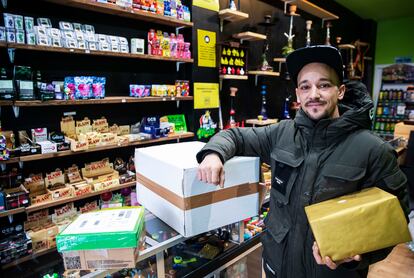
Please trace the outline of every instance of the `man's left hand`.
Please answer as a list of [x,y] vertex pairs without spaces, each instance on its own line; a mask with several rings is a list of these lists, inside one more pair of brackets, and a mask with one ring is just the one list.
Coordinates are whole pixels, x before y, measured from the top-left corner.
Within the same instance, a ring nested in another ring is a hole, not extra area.
[[329,257],[327,256],[326,255],[325,260],[323,260],[320,254],[319,248],[316,242],[315,241],[312,248],[313,252],[313,255],[317,264],[321,265],[325,265],[331,269],[334,270],[341,264],[346,263],[353,261],[361,261],[361,255],[357,255],[352,257],[349,257],[339,261],[335,262]]

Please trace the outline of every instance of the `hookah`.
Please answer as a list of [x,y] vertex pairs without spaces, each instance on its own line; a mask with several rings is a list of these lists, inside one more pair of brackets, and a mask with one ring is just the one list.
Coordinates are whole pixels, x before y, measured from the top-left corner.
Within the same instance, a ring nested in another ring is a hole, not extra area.
[[289,112],[289,105],[290,97],[286,97],[285,100],[284,104],[283,119],[289,119],[291,118]]
[[306,47],[309,47],[311,44],[311,40],[310,33],[312,22],[311,20],[307,20],[306,23],[307,36],[306,37]]
[[259,68],[260,71],[273,71],[273,67],[269,65],[269,63],[267,59],[267,55],[269,50],[269,46],[271,31],[271,27],[275,25],[276,24],[271,22],[271,15],[265,15],[264,18],[264,22],[258,24],[265,27],[266,40],[265,41],[263,52],[261,58],[262,62]]
[[289,30],[289,34],[285,33],[283,34],[287,37],[288,41],[288,44],[282,48],[282,53],[285,57],[286,56],[292,52],[294,51],[293,46],[293,39],[295,36],[296,35],[292,34],[293,28],[293,17],[295,16],[299,16],[296,13],[297,6],[296,5],[292,5],[289,7],[290,23]]
[[325,45],[331,45],[330,40],[330,29],[332,26],[331,22],[327,22],[326,25],[326,36]]
[[236,11],[237,9],[236,5],[234,0],[230,0],[229,7],[230,10]]
[[266,120],[268,119],[266,107],[266,93],[267,95],[266,89],[266,85],[262,85],[261,96],[262,94],[262,103],[261,108],[260,115],[259,115],[262,120]]
[[229,122],[226,128],[230,128],[239,126],[239,123],[236,122],[235,117],[236,112],[234,108],[234,102],[238,88],[234,87],[230,87],[230,115]]

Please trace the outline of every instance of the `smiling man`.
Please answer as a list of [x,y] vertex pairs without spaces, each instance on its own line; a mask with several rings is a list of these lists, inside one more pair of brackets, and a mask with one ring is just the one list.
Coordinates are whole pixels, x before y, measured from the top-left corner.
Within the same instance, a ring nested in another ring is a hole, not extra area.
[[334,262],[329,258],[321,258],[304,211],[305,206],[370,187],[377,186],[396,195],[404,195],[406,184],[406,178],[397,165],[396,154],[392,147],[370,131],[371,124],[370,113],[373,105],[365,86],[359,82],[350,82],[343,85],[343,65],[341,55],[336,48],[329,46],[312,46],[294,51],[287,58],[288,69],[296,86],[296,94],[301,107],[294,120],[286,120],[272,126],[253,128],[233,128],[216,134],[197,155],[199,163],[198,178],[204,182],[223,185],[224,181],[223,163],[235,155],[259,156],[262,161],[271,165],[272,173],[272,183],[270,203],[270,211],[266,220],[267,231],[262,237],[263,249],[263,264],[267,277],[276,277],[297,278],[306,277],[323,278],[327,277],[340,278],[366,277],[369,265],[385,257],[388,250],[381,250],[365,254],[357,254],[342,261]]

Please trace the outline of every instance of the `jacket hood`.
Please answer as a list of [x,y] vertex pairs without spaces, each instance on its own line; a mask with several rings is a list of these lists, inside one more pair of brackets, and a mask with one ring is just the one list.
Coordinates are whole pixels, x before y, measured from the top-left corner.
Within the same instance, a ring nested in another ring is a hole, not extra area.
[[340,116],[339,118],[331,119],[324,119],[317,121],[313,121],[306,115],[302,109],[299,110],[295,118],[296,127],[300,129],[308,139],[312,140],[314,144],[328,145],[339,140],[351,132],[361,129],[370,129],[372,124],[370,113],[374,103],[368,93],[366,86],[362,83],[358,81],[351,81],[346,83],[345,82],[346,91],[343,99],[338,104]]

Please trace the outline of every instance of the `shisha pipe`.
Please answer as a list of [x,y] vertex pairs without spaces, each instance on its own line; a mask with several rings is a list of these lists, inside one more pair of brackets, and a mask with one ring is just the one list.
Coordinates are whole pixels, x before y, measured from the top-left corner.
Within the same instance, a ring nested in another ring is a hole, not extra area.
[[330,40],[330,29],[332,26],[331,22],[328,21],[326,24],[326,36],[325,45],[331,45]]
[[261,96],[262,94],[262,103],[261,107],[260,116],[262,116],[263,121],[268,119],[266,107],[266,85],[262,85]]
[[288,41],[288,45],[284,47],[283,47],[282,51],[284,56],[286,56],[290,53],[294,51],[293,46],[293,39],[295,36],[296,35],[292,34],[293,30],[293,16],[299,16],[296,13],[297,6],[295,5],[291,5],[289,8],[290,19],[289,34],[285,33],[283,34],[287,37]]
[[307,36],[306,37],[306,47],[309,47],[311,44],[311,40],[310,33],[312,22],[311,20],[307,20],[306,23]]
[[264,71],[272,71],[273,69],[274,68],[270,66],[268,61],[267,60],[267,55],[269,48],[269,44],[271,32],[271,27],[275,25],[276,24],[271,22],[271,15],[265,15],[264,18],[264,22],[258,24],[265,27],[265,31],[266,39],[264,44],[262,56],[262,61],[259,70]]
[[230,87],[230,115],[229,124],[229,128],[236,127],[237,127],[237,123],[235,119],[235,115],[236,113],[234,107],[234,102],[238,88],[234,87]]

